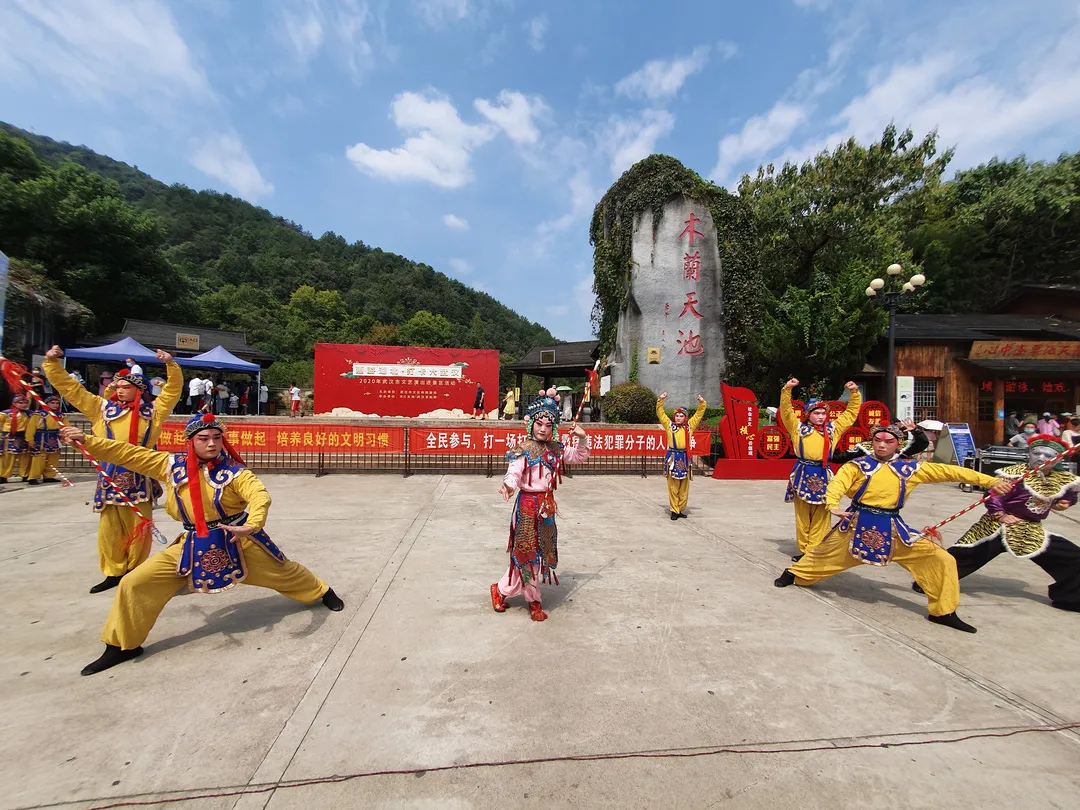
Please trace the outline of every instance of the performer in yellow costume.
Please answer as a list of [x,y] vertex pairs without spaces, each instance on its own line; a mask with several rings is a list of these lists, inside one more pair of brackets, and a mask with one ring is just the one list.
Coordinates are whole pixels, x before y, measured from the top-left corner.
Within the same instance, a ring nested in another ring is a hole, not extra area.
[[29,476],[31,484],[44,483],[59,483],[58,470],[60,455],[59,433],[60,425],[52,414],[61,415],[61,398],[54,394],[45,397],[44,402],[51,411],[41,410],[35,412],[32,425],[27,429],[27,439],[33,453]]
[[34,412],[30,410],[30,401],[26,395],[17,394],[12,397],[12,408],[0,412],[0,483],[7,483],[9,477],[16,473],[27,483],[29,478],[32,461],[30,447],[28,441],[28,428],[33,428]]
[[[61,436],[65,443],[82,442],[97,458],[166,482],[165,509],[171,517],[183,523],[186,531],[171,545],[142,564],[121,581],[101,636],[107,648],[102,656],[81,670],[83,675],[94,674],[142,654],[142,645],[166,603],[175,595],[186,580],[193,590],[214,594],[242,583],[269,588],[306,605],[321,600],[329,610],[340,611],[345,605],[332,589],[305,567],[287,559],[263,529],[271,500],[264,486],[235,453],[224,436],[225,426],[211,414],[198,414],[186,426],[187,450],[181,453],[170,453],[85,435],[76,428],[62,428]],[[198,479],[201,486],[192,489],[189,482]]]
[[684,512],[687,505],[691,472],[690,457],[689,453],[691,436],[703,419],[707,405],[706,400],[699,395],[697,411],[689,419],[685,408],[677,408],[671,420],[667,415],[663,406],[668,395],[664,391],[656,401],[656,416],[666,433],[667,451],[665,458],[665,473],[669,498],[670,517],[672,521],[688,517]]
[[[159,350],[155,355],[167,367],[167,381],[158,398],[152,403],[148,402],[149,385],[144,376],[123,370],[117,374],[112,385],[113,398],[107,399],[91,394],[69,375],[60,362],[63,352],[57,345],[47,352],[42,368],[51,385],[86,418],[91,422],[93,435],[150,448],[156,444],[162,425],[180,398],[183,388],[183,376],[181,370],[168,353]],[[91,593],[98,593],[117,586],[123,576],[144,561],[150,552],[150,541],[132,544],[124,542],[136,528],[138,517],[100,477],[94,499],[94,511],[100,513],[98,532],[99,565],[106,579],[89,589]],[[140,514],[149,518],[152,508],[153,482],[143,475],[118,466],[105,465],[110,475],[133,503],[138,504]],[[137,419],[133,419],[132,412],[138,413]]]
[[828,404],[819,400],[807,401],[801,423],[796,416],[791,404],[791,391],[800,382],[793,378],[788,381],[782,390],[778,416],[789,436],[796,461],[790,476],[785,501],[794,503],[798,553],[791,559],[796,562],[809,550],[820,543],[828,531],[830,522],[828,509],[825,505],[825,491],[831,477],[828,461],[845,431],[855,423],[861,406],[861,396],[856,383],[848,381],[845,386],[850,395],[846,410],[835,421],[828,421]]
[[[774,581],[777,587],[812,585],[851,567],[865,563],[884,567],[892,559],[906,569],[928,596],[930,621],[974,634],[975,628],[961,620],[956,614],[960,593],[956,562],[948,552],[907,525],[899,514],[908,496],[919,484],[957,482],[987,488],[997,495],[1007,491],[1013,484],[960,466],[922,462],[901,457],[898,450],[907,437],[900,426],[877,426],[872,436],[873,454],[844,464],[827,487],[826,507],[841,520],[823,541]],[[838,507],[844,494],[852,499],[847,511]]]

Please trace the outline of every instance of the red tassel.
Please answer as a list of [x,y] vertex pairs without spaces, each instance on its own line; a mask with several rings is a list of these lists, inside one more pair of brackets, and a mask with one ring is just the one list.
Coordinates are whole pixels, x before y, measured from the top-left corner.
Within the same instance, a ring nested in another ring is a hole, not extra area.
[[0,358],[0,374],[13,393],[23,393],[26,387],[23,381],[23,375],[27,373],[27,369],[22,365],[6,359]]
[[127,552],[132,546],[145,544],[148,549],[152,538],[152,522],[148,519],[140,517],[131,531],[121,540],[121,547]]
[[551,575],[555,585],[557,586],[560,584],[556,573],[553,569],[548,569],[551,570]]
[[939,529],[935,527],[927,527],[922,531],[922,536],[930,540],[939,546],[943,545],[943,537]]
[[200,469],[197,456],[191,439],[188,439],[186,467],[189,497],[191,502],[194,522],[196,529],[197,537],[208,537],[208,529],[206,524],[203,504]]
[[134,445],[139,445],[140,425],[140,414],[141,392],[137,387],[135,397],[130,405],[131,413],[130,417],[128,443]]

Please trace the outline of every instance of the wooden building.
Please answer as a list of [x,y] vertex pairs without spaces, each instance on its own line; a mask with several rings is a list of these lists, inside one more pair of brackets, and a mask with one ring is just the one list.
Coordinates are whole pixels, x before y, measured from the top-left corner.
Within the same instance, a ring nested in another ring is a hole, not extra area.
[[[977,446],[1004,443],[1004,419],[1011,410],[1023,414],[1076,412],[1080,396],[1080,288],[1075,296],[1077,321],[1046,313],[1056,298],[1058,311],[1067,303],[1061,290],[1030,291],[1028,295],[1014,300],[1012,308],[1025,309],[1033,314],[927,315],[896,315],[895,374],[914,378],[914,405],[916,422],[925,419],[969,423]],[[871,398],[882,398],[884,390],[885,351],[877,350],[860,378]]]

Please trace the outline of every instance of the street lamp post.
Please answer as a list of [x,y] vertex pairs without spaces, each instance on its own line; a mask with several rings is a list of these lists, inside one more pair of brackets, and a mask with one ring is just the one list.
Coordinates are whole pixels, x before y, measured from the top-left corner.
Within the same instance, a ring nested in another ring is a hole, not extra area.
[[874,278],[864,292],[869,297],[878,299],[888,312],[888,351],[886,385],[886,405],[894,415],[897,409],[895,398],[895,362],[894,351],[895,315],[902,305],[902,296],[913,292],[925,283],[925,276],[920,273],[915,274],[897,290],[898,277],[903,271],[902,265],[894,263],[887,268],[888,283],[884,278]]

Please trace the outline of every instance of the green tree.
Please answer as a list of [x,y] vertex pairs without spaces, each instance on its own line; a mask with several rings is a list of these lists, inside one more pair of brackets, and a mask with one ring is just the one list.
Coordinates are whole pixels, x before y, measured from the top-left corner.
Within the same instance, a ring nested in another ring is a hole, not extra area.
[[415,346],[447,347],[451,344],[452,330],[452,324],[444,317],[422,309],[400,326],[398,332],[398,337],[402,345]]
[[759,169],[755,178],[743,177],[738,193],[749,204],[757,222],[765,304],[764,325],[756,348],[763,365],[758,387],[768,390],[797,371],[804,378],[825,380],[836,386],[860,367],[884,330],[886,316],[863,295],[868,282],[897,260],[914,270],[910,255],[906,250],[891,207],[908,197],[922,198],[938,184],[952,151],[937,156],[935,132],[915,144],[911,130],[900,133],[890,125],[878,142],[865,147],[851,140],[800,165],[787,163],[778,171],[771,165]]

